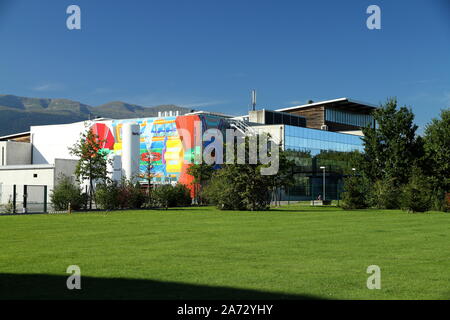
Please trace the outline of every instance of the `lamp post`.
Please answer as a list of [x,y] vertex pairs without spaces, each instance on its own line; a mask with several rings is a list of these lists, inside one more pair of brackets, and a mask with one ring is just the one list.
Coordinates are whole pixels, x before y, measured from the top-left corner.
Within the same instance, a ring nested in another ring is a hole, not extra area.
[[326,178],[325,180],[326,167],[324,166],[322,166],[319,168],[323,170],[323,201],[327,200],[326,199]]

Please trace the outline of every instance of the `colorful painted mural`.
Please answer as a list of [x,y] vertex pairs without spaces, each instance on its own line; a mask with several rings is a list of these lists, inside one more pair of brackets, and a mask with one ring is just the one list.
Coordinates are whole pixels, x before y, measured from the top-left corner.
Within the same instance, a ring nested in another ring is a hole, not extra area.
[[[103,150],[108,153],[113,153],[117,155],[121,155],[122,149],[122,134],[121,129],[124,123],[131,122],[138,124],[141,128],[140,133],[140,169],[141,177],[144,178],[150,160],[152,167],[151,171],[154,183],[168,183],[179,182],[189,186],[192,182],[192,177],[186,173],[189,165],[185,163],[185,159],[193,163],[195,152],[199,152],[201,146],[196,146],[194,139],[196,122],[201,122],[202,133],[209,128],[215,128],[221,130],[225,130],[225,123],[223,118],[217,117],[210,115],[188,115],[172,117],[113,120],[109,123],[97,123],[93,125],[92,129],[99,137],[103,141]],[[190,139],[184,137],[187,132],[190,136]],[[203,145],[204,148],[208,142]]]

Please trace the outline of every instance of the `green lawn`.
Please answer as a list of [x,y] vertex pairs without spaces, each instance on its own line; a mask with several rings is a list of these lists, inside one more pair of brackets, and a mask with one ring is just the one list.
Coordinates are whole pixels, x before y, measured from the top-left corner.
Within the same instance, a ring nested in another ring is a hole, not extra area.
[[[347,211],[332,207],[324,208],[293,205],[268,212],[224,212],[211,208],[200,208],[100,213],[84,213],[69,215],[0,216],[0,299],[31,298],[97,298],[198,299],[279,298],[296,299],[307,298],[338,299],[450,299],[450,214],[439,213],[409,214],[398,211],[365,210]],[[66,290],[66,268],[70,265],[80,265],[82,278],[82,291]],[[367,275],[366,270],[369,265],[378,265],[381,269],[382,290],[369,290],[366,286]]]

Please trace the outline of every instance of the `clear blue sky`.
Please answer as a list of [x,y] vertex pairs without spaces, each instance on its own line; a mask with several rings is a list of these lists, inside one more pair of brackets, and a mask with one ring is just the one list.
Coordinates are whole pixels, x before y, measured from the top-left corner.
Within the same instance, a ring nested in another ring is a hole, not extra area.
[[[235,114],[246,113],[250,103],[250,89],[258,89],[258,107],[276,108],[305,103],[308,99],[317,100],[347,97],[378,104],[395,95],[401,105],[411,106],[416,114],[416,122],[422,126],[438,114],[440,109],[450,106],[450,0],[377,0],[307,1],[225,0],[159,1],[145,0],[110,1],[102,0],[0,0],[0,93],[37,97],[63,97],[94,105],[117,100],[149,106],[170,103]],[[66,27],[66,8],[71,4],[78,4],[82,11],[82,31],[69,31]],[[382,12],[382,30],[369,30],[366,26],[366,8],[372,4],[380,5]]]

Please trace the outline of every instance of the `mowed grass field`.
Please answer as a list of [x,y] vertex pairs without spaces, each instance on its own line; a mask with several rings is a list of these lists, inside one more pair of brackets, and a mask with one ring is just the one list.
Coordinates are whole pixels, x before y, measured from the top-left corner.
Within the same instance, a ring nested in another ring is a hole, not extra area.
[[[0,216],[0,299],[253,299],[450,299],[450,214],[440,213],[410,214],[399,211],[364,210],[346,211],[332,207],[324,208],[293,205],[266,212],[235,212],[219,211],[213,208],[197,208],[99,213],[79,213],[68,215]],[[370,264],[381,267],[381,290],[370,290],[366,288],[367,268]],[[81,267],[81,290],[66,289],[67,269],[71,264]]]

